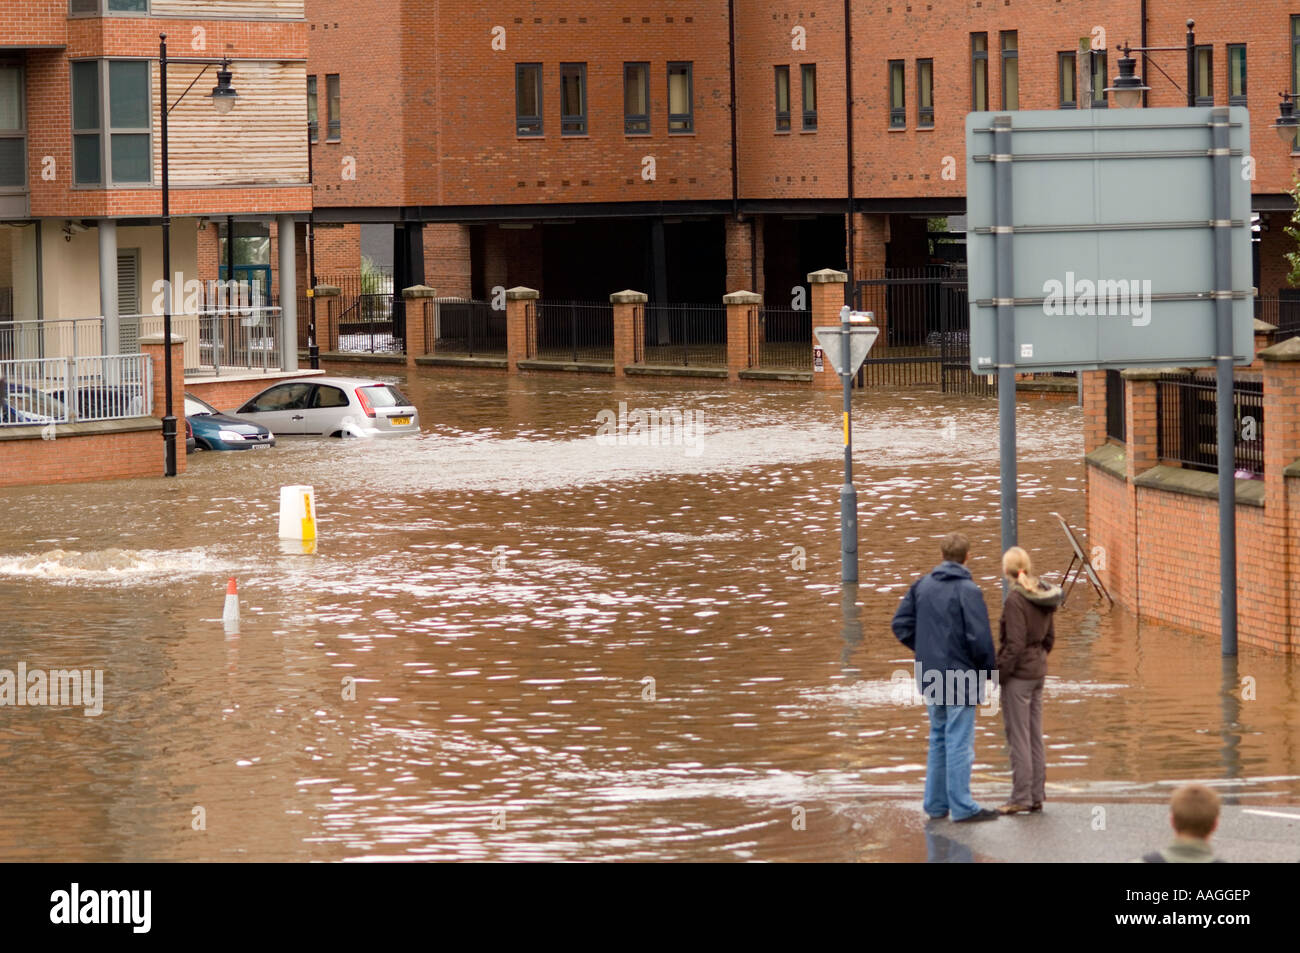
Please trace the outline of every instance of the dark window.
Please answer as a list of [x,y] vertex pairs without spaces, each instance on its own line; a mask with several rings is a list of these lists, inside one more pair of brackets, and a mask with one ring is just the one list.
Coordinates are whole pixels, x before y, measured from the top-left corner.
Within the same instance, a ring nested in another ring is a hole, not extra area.
[[801,68],[802,102],[802,129],[807,130],[817,130],[817,105],[816,68],[815,64],[803,64]]
[[1018,35],[1016,31],[1003,31],[1000,35],[1001,41],[1002,91],[1001,108],[1005,110],[1017,110],[1019,106],[1018,45]]
[[668,64],[667,71],[668,81],[669,133],[688,133],[694,131],[693,108],[693,63],[674,62]]
[[1108,95],[1105,90],[1109,83],[1107,65],[1107,52],[1093,50],[1090,57],[1092,65],[1092,108],[1108,108]]
[[567,63],[560,66],[561,88],[561,135],[586,135],[587,128],[586,63]]
[[309,382],[293,382],[276,386],[251,400],[240,409],[240,413],[259,413],[305,409],[316,385]]
[[1058,91],[1059,109],[1072,109],[1077,108],[1078,102],[1077,79],[1076,71],[1077,59],[1075,52],[1058,52]]
[[989,109],[988,88],[988,33],[972,33],[971,38],[971,107],[973,111],[985,111]]
[[317,76],[307,76],[307,103],[309,138],[311,142],[317,142],[319,136]]
[[790,67],[787,65],[775,66],[775,114],[777,131],[785,132],[791,130],[790,73]]
[[150,64],[143,60],[110,60],[106,61],[81,61],[72,63],[72,110],[74,183],[84,185],[140,184],[152,182],[152,143],[150,81]]
[[100,184],[103,180],[101,153],[100,90],[100,66],[98,61],[80,61],[72,63],[72,111],[74,178],[76,184]]
[[1291,47],[1292,94],[1300,93],[1300,15],[1291,15],[1291,31],[1292,35]]
[[1229,77],[1228,81],[1229,105],[1246,105],[1247,93],[1246,44],[1230,44],[1227,48]]
[[26,149],[24,103],[24,76],[22,68],[15,64],[0,64],[0,189],[24,188],[27,182],[26,169]]
[[73,15],[95,15],[125,12],[132,13],[149,13],[148,0],[69,0],[69,13]]
[[542,65],[538,63],[522,63],[516,65],[516,130],[518,136],[539,136],[543,134],[542,93]]
[[341,136],[341,107],[340,78],[339,74],[326,74],[327,118],[327,140],[339,140]]
[[318,385],[311,403],[314,408],[333,408],[349,406],[349,398],[343,390],[332,386],[324,385]]
[[889,124],[891,128],[904,128],[906,123],[905,98],[905,75],[904,60],[890,60],[888,64],[890,117]]
[[933,59],[921,59],[917,61],[918,109],[918,127],[929,128],[934,126],[933,89]]
[[624,74],[625,134],[649,134],[651,130],[649,98],[650,92],[649,64],[644,62],[637,63],[625,63]]
[[1213,65],[1213,46],[1205,45],[1195,47],[1195,102],[1197,106],[1214,106]]

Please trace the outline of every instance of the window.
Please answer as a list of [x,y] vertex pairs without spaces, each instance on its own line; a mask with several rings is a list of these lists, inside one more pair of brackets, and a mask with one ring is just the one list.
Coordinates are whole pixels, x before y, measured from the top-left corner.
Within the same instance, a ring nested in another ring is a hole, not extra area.
[[1212,46],[1205,45],[1195,47],[1195,102],[1197,106],[1214,106],[1213,67],[1212,62],[1213,50]]
[[649,98],[650,92],[649,63],[625,63],[624,76],[625,120],[625,134],[634,135],[650,134],[650,113]]
[[890,128],[904,128],[906,123],[905,104],[905,87],[904,60],[890,60],[888,64],[890,113],[889,122]]
[[919,59],[917,63],[918,105],[918,128],[932,128],[934,124],[933,93],[933,59]]
[[1108,108],[1108,95],[1105,90],[1109,84],[1106,52],[1093,50],[1090,57],[1092,65],[1092,108]]
[[318,104],[317,77],[313,75],[307,77],[307,105],[309,136],[310,141],[314,143],[318,141],[319,137]]
[[587,134],[586,63],[561,64],[560,72],[561,82],[561,135],[583,135]]
[[1247,99],[1246,58],[1246,44],[1229,44],[1227,48],[1228,60],[1228,81],[1229,105],[1246,105]]
[[23,189],[27,185],[24,104],[24,78],[22,68],[18,65],[0,63],[0,189]]
[[347,394],[342,390],[336,387],[325,385],[318,385],[311,401],[312,408],[341,408],[348,407],[350,402]]
[[802,94],[802,128],[806,131],[815,131],[817,127],[816,70],[816,64],[803,64],[801,68]]
[[126,13],[139,13],[144,14],[149,12],[148,0],[69,0],[69,15],[82,15],[97,16],[105,14]]
[[327,118],[327,141],[338,141],[341,137],[341,113],[340,80],[339,74],[326,74]]
[[1016,31],[1003,31],[1001,35],[1002,95],[1002,110],[1015,110],[1019,108],[1018,58],[1018,36]]
[[1059,109],[1072,109],[1077,108],[1078,102],[1076,64],[1077,58],[1075,52],[1059,52],[1058,57],[1058,87]]
[[670,133],[694,133],[693,110],[693,63],[668,63],[667,71],[668,79],[669,120],[668,128]]
[[150,62],[143,60],[108,60],[104,61],[77,61],[72,64],[73,155],[75,184],[106,186],[152,182],[152,145],[150,79]]
[[775,106],[776,128],[777,132],[788,132],[791,128],[790,79],[790,66],[775,66]]
[[539,136],[543,134],[542,102],[542,66],[538,63],[522,63],[516,65],[516,131],[518,136]]
[[985,111],[989,109],[988,90],[988,33],[972,33],[971,38],[971,55],[972,61],[971,84],[972,93],[971,100],[972,111]]
[[1292,15],[1291,20],[1292,34],[1291,57],[1292,79],[1292,94],[1300,92],[1300,15]]

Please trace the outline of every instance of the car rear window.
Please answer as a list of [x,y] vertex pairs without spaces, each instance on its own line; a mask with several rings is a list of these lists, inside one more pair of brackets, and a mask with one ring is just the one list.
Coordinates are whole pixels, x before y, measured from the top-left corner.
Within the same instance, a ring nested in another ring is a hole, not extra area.
[[410,406],[410,402],[401,393],[397,388],[391,385],[369,385],[362,388],[372,407]]

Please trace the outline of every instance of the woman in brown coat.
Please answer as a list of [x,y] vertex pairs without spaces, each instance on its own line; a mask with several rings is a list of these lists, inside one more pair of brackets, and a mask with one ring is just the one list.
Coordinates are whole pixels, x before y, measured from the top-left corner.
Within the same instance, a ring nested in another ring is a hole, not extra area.
[[1003,570],[1010,583],[1000,623],[1000,644],[997,656],[1004,722],[1012,766],[1013,788],[1009,801],[997,809],[1004,814],[1041,811],[1044,798],[1045,776],[1045,755],[1042,737],[1042,692],[1047,669],[1047,656],[1054,644],[1054,615],[1063,598],[1061,587],[1046,585],[1032,575],[1030,559],[1026,551],[1019,547],[1012,547],[1003,556]]

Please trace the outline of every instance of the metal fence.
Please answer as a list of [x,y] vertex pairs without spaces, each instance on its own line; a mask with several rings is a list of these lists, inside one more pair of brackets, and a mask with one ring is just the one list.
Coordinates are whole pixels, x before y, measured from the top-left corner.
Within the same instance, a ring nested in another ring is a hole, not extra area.
[[[281,312],[279,308],[258,307],[254,308],[176,314],[172,316],[172,335],[184,338],[183,355],[185,373],[190,374],[215,374],[238,370],[267,372],[281,369],[279,342]],[[138,350],[139,336],[162,335],[164,328],[163,315],[124,315],[120,320],[123,351]]]
[[143,354],[124,354],[0,361],[0,425],[15,426],[119,419],[153,415],[153,388],[152,361]]
[[[1158,428],[1158,459],[1180,463],[1186,468],[1217,473],[1217,401],[1215,380],[1212,376],[1186,375],[1167,375],[1156,382],[1156,397]],[[1262,380],[1243,380],[1237,379],[1233,391],[1235,431],[1234,468],[1257,476],[1263,474],[1265,427]]]
[[1255,299],[1255,317],[1277,327],[1276,340],[1280,341],[1300,335],[1300,297],[1289,295],[1284,297]]
[[726,351],[727,333],[725,304],[692,304],[652,303],[645,306],[644,317],[645,362],[651,364],[712,367],[725,367],[727,363]]
[[811,312],[779,308],[766,307],[761,310],[759,318],[757,349],[757,367],[762,368],[787,369],[811,371],[813,341]]
[[104,347],[104,324],[102,316],[79,319],[60,319],[39,321],[21,320],[0,320],[0,360],[17,360],[102,354]]
[[405,349],[405,326],[395,319],[393,276],[382,273],[373,274],[318,277],[318,284],[336,286],[339,290],[337,319],[330,322],[328,340],[322,339],[317,342],[323,351],[374,353],[402,353]]
[[[493,310],[489,302],[454,298],[435,298],[424,310],[426,352],[430,353],[470,356],[501,356],[507,352],[506,311]],[[414,313],[408,318],[416,319]]]
[[1124,381],[1119,370],[1107,370],[1105,374],[1106,396],[1106,436],[1122,442],[1126,442],[1126,422]]
[[614,360],[614,340],[613,307],[609,302],[554,302],[538,301],[535,315],[537,358],[544,360],[562,360],[576,362],[605,362]]

